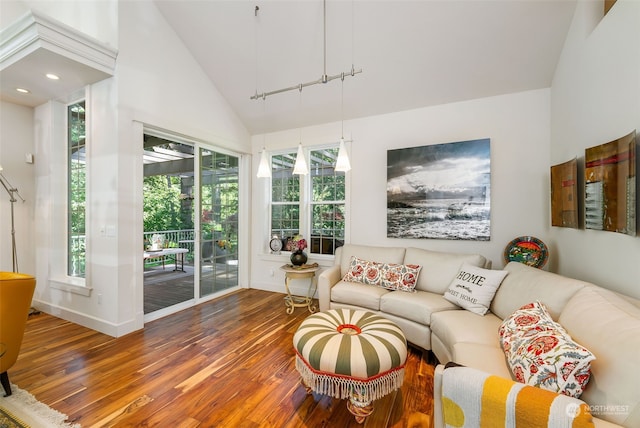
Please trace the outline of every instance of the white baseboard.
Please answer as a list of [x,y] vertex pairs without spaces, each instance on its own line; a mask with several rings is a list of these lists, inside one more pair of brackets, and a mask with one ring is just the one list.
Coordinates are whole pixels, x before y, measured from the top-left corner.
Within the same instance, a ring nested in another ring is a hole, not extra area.
[[[138,325],[142,317],[138,314],[138,320],[134,319],[118,324],[117,324],[82,313],[65,308],[41,300],[33,299],[33,306],[43,312],[114,337],[120,337],[145,327]],[[284,284],[262,283],[253,283],[250,288],[282,294],[284,299],[286,292]],[[293,295],[300,296],[306,296],[308,289],[308,282],[306,286],[303,281],[297,285],[295,282],[290,285],[290,289]],[[317,292],[314,297],[317,298]]]
[[34,299],[33,304],[37,309],[51,315],[100,332],[113,337],[119,337],[139,329],[135,320],[131,320],[120,324],[115,324],[111,322],[81,313],[46,302]]

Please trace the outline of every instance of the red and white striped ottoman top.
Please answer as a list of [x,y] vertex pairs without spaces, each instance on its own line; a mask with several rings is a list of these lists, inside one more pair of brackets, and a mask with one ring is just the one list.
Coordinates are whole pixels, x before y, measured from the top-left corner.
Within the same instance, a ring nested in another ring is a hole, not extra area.
[[407,352],[406,339],[402,331],[394,322],[368,311],[345,309],[333,309],[311,315],[304,320],[294,335],[293,344],[296,351],[296,367],[306,384],[316,392],[340,398],[348,398],[353,387],[365,388],[364,394],[371,400],[377,399],[402,386]]

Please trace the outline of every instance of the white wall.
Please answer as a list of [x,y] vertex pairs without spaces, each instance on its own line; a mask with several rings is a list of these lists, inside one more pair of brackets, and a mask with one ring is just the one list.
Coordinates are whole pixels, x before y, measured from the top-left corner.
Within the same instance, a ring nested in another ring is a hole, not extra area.
[[[602,20],[602,3],[580,0],[555,76],[552,89],[527,92],[359,119],[345,123],[345,134],[353,133],[350,180],[351,197],[348,214],[348,242],[360,244],[412,246],[444,251],[479,252],[490,258],[497,269],[504,265],[502,255],[505,245],[519,235],[535,235],[549,246],[550,260],[545,269],[588,281],[640,298],[640,238],[607,232],[550,227],[550,166],[578,156],[583,159],[585,148],[601,144],[622,136],[635,129],[640,133],[640,1],[620,0]],[[491,139],[492,231],[491,242],[397,239],[386,239],[386,150],[391,149],[466,140],[486,137]],[[254,187],[252,287],[284,292],[283,275],[277,267],[287,262],[286,257],[267,254],[268,217],[265,181],[254,178]],[[340,124],[335,123],[302,129],[304,146],[335,141],[339,135]],[[295,147],[300,134],[298,129],[264,136],[268,150]],[[263,135],[253,137],[255,173],[263,143]],[[327,266],[332,260],[311,259]]]
[[[346,136],[352,134],[354,141],[351,145],[350,201],[347,213],[348,243],[390,246],[411,246],[442,251],[480,253],[491,259],[495,268],[503,267],[503,251],[508,242],[520,235],[533,235],[550,244],[553,258],[557,250],[549,238],[549,166],[548,162],[550,125],[549,120],[549,89],[538,90],[444,105],[348,121],[344,124]],[[387,150],[401,148],[469,140],[480,138],[491,138],[491,238],[490,242],[449,240],[409,239],[391,239],[386,237],[386,172]],[[286,256],[267,255],[267,234],[265,180],[254,178],[253,244],[252,287],[271,290],[284,291],[283,276],[278,267],[286,262]],[[334,142],[339,138],[340,123],[302,129],[303,145],[310,145]],[[296,146],[300,134],[298,130],[265,135],[267,150]],[[263,136],[254,136],[254,176],[263,142]]]
[[[181,134],[195,140],[241,154],[250,152],[249,133],[167,23],[151,1],[120,2],[119,11],[119,37],[117,110],[118,146],[111,149],[118,158],[117,208],[103,220],[118,225],[118,241],[114,250],[120,255],[117,267],[119,290],[117,301],[120,320],[136,319],[136,326],[141,326],[143,289],[142,268],[140,253],[142,246],[142,130],[145,125]],[[246,273],[240,272],[241,285],[248,286]],[[249,264],[247,258],[241,259],[241,272]],[[246,177],[239,180],[246,182]]]
[[[91,291],[73,286],[64,276],[56,255],[64,250],[64,237],[59,235],[63,200],[58,197],[60,181],[64,176],[64,159],[57,155],[65,142],[59,140],[60,131],[54,117],[61,114],[60,103],[50,102],[35,109],[36,148],[44,159],[36,173],[38,204],[36,208],[37,234],[48,238],[36,246],[38,278],[35,302],[47,312],[115,336],[120,336],[143,326],[142,218],[142,136],[145,125],[170,131],[209,145],[241,153],[250,152],[249,134],[239,120],[165,21],[151,1],[118,2],[117,15],[106,15],[101,28],[110,27],[109,41],[119,40],[116,76],[92,85],[87,91],[88,119],[89,123],[88,152],[89,163],[87,212],[88,228],[87,257],[89,261],[86,284]],[[73,6],[84,10],[94,8],[94,2],[76,1]],[[64,19],[71,20],[92,14],[87,11],[71,15],[65,12]],[[54,19],[57,10],[47,10]]]
[[[33,231],[34,184],[33,180],[34,170],[34,165],[25,162],[25,154],[34,154],[33,123],[33,109],[4,102],[0,102],[0,164],[3,168],[2,173],[13,187],[17,189],[24,202],[16,196],[17,202],[13,203],[16,249],[18,270],[23,273],[35,275],[35,257],[33,257],[34,236]],[[13,265],[11,223],[11,206],[9,194],[0,185],[0,271],[12,271]]]
[[[602,144],[623,136],[635,129],[640,136],[640,3],[636,0],[619,0],[603,19],[602,3],[581,0],[578,4],[569,34],[555,74],[551,92],[551,142],[550,165],[560,164],[577,156],[583,167],[585,149]],[[557,262],[553,267],[560,273],[597,283],[640,299],[640,238],[609,232],[580,229],[552,228],[550,237],[557,249]]]

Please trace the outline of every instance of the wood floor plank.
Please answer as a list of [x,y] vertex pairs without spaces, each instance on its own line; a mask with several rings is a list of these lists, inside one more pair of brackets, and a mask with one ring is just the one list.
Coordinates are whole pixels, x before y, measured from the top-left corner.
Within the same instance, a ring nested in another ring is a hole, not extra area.
[[361,426],[346,409],[346,401],[306,392],[295,368],[295,354],[292,344],[293,334],[309,312],[299,307],[291,316],[285,313],[283,295],[256,290],[242,290],[149,323],[141,330],[116,339],[46,314],[32,315],[28,321],[19,360],[9,371],[11,381],[85,427],[294,427],[395,427],[428,428],[432,410],[433,366],[428,364],[427,353],[410,346],[403,388],[375,401],[374,411]]

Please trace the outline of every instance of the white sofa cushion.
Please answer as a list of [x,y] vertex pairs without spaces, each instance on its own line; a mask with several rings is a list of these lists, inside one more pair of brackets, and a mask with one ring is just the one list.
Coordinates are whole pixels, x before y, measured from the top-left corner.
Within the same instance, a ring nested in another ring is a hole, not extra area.
[[422,291],[418,291],[414,293],[408,293],[400,291],[394,291],[382,296],[380,302],[380,307],[381,311],[408,319],[428,326],[431,322],[431,317],[434,312],[446,310],[456,310],[457,306],[447,301],[440,295]]
[[535,301],[541,301],[546,307],[554,320],[557,320],[566,303],[577,291],[586,286],[592,286],[592,284],[545,271],[516,262],[511,262],[504,267],[509,273],[496,293],[489,310],[502,319],[504,319],[521,307]]
[[380,300],[382,296],[391,292],[383,288],[359,283],[340,281],[331,289],[331,301],[369,309],[376,311],[380,310]]
[[415,322],[404,317],[397,316],[386,312],[379,312],[379,314],[390,320],[395,322],[402,330],[406,337],[408,342],[425,350],[431,349],[431,336],[429,327],[421,323]]
[[513,378],[508,366],[505,362],[503,350],[498,347],[474,343],[456,343],[452,349],[452,355],[453,361],[461,365],[471,367],[499,376],[509,379]]
[[[452,310],[433,313],[431,319],[431,329],[434,335],[438,336],[444,344],[449,344],[452,346],[457,343],[476,343],[495,347],[502,353],[499,342],[498,334],[498,330],[502,322],[501,319],[490,313],[482,317],[465,310]],[[502,359],[504,362],[504,353]]]
[[640,360],[640,308],[611,291],[595,286],[583,288],[568,302],[558,320],[574,339],[592,351],[597,359],[591,362],[591,378],[581,398],[593,407],[592,414],[598,418],[629,427],[640,427],[640,371],[638,367]]
[[467,263],[474,266],[483,267],[487,265],[487,261],[485,257],[475,254],[467,254],[440,252],[410,247],[406,249],[406,253],[404,257],[404,263],[419,265],[422,267],[421,272],[416,285],[416,290],[428,291],[438,294],[444,294],[454,277],[458,272],[463,263]]

